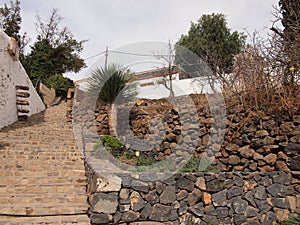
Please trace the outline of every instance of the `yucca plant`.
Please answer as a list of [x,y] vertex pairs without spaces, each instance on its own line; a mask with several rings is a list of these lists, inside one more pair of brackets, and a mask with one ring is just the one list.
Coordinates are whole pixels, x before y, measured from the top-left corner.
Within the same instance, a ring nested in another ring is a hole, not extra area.
[[110,105],[108,115],[109,115],[109,119],[110,135],[116,135],[114,131],[116,127],[116,123],[117,119],[116,110],[114,110],[114,104],[127,102],[133,99],[137,94],[136,82],[132,82],[134,75],[128,68],[123,68],[115,64],[111,64],[104,68],[97,68],[93,71],[91,76],[88,81],[88,86],[87,90],[88,94],[92,97],[92,99],[96,98],[97,102],[101,101]]
[[104,68],[97,68],[93,71],[91,76],[88,81],[88,86],[87,90],[89,94],[93,96],[97,96],[99,101],[99,99],[106,103],[113,103],[117,100],[119,102],[126,102],[131,98],[137,95],[136,83],[130,81],[132,81],[134,77],[134,74],[130,72],[129,68],[123,68],[115,64],[111,64]]

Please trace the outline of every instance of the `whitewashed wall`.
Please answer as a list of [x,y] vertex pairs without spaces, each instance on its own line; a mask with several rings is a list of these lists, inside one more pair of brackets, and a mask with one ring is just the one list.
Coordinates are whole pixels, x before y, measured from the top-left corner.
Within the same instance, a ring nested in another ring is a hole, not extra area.
[[18,85],[28,86],[29,88],[30,97],[27,100],[29,101],[30,105],[25,108],[30,110],[28,116],[44,111],[45,107],[42,101],[38,95],[20,61],[14,61],[8,52],[7,49],[10,39],[0,28],[0,129],[5,126],[17,121],[16,96],[16,91],[15,86]]

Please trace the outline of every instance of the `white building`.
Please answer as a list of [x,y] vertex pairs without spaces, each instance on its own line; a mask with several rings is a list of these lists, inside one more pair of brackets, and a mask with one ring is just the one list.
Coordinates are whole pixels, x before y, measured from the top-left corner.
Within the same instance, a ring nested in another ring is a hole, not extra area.
[[[135,82],[137,82],[138,94],[138,98],[158,99],[167,97],[170,95],[170,91],[166,88],[164,84],[164,79],[169,86],[169,72],[168,68],[164,67],[164,68],[153,69],[135,73]],[[180,80],[179,77],[180,73],[180,69],[177,67],[172,67],[172,83],[173,89],[175,96],[204,93],[210,93],[211,90],[207,82],[202,81],[202,82],[198,79],[193,78],[185,79]],[[88,86],[88,81],[89,77],[81,80],[76,81],[75,84],[80,90],[86,90]]]
[[[29,116],[43,111],[45,107],[43,103],[32,84],[32,83],[22,65],[18,59],[18,47],[15,40],[11,38],[0,29],[0,129],[18,120],[18,114],[20,117],[20,112],[26,112],[26,115]],[[18,90],[17,87],[26,87],[27,91]],[[17,98],[20,103],[24,103],[23,105],[17,105]],[[19,95],[21,96],[25,96],[25,99],[21,97],[17,97],[17,90]],[[27,106],[25,103],[29,103]]]

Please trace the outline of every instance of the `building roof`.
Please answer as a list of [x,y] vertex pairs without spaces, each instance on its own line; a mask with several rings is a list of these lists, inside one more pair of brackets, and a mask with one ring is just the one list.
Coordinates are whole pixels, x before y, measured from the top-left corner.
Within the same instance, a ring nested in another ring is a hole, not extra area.
[[[153,78],[167,76],[169,73],[169,68],[167,67],[162,67],[164,68],[160,68],[148,70],[140,72],[136,72],[135,75],[135,80],[141,80]],[[171,71],[171,75],[176,74],[180,72],[180,70],[178,66],[172,66]]]

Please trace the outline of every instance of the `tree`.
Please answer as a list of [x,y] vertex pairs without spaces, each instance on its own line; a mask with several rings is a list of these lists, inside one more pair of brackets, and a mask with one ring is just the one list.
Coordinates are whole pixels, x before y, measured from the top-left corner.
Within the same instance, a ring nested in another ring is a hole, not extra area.
[[40,41],[45,39],[49,41],[50,45],[55,48],[62,46],[66,47],[70,47],[71,53],[80,53],[83,49],[83,45],[87,40],[78,41],[74,39],[74,35],[71,32],[67,27],[64,27],[60,28],[60,24],[64,18],[59,15],[57,9],[53,9],[47,21],[43,21],[41,17],[37,15],[37,20],[35,24],[36,25],[37,35],[37,40]]
[[12,37],[17,38],[19,37],[19,33],[21,28],[21,23],[22,21],[20,13],[20,2],[19,0],[15,0],[15,2],[14,2],[11,0],[10,1],[10,6],[9,8],[5,2],[4,6],[1,8],[0,9],[0,21],[3,29],[5,33]]
[[19,0],[15,0],[15,1],[10,0],[10,6],[9,6],[5,3],[3,7],[0,8],[0,22],[1,26],[5,33],[11,37],[14,37],[17,41],[18,44],[20,48],[20,59],[23,60],[24,56],[24,49],[28,43],[29,42],[29,38],[28,38],[26,33],[21,34],[20,32],[21,28],[21,24],[22,20],[20,12],[20,2]]
[[31,46],[31,50],[24,60],[24,67],[32,80],[36,88],[38,88],[40,82],[44,82],[51,76],[59,74],[61,75],[67,72],[79,72],[81,68],[85,66],[84,60],[80,58],[79,54],[82,52],[85,40],[79,41],[75,40],[72,34],[67,27],[60,28],[60,23],[62,19],[58,14],[56,9],[53,10],[49,18],[45,23],[38,15],[36,26],[38,35],[37,36],[37,41]]
[[[281,51],[285,54],[285,60],[278,59],[279,63],[285,68],[284,75],[284,84],[290,86],[294,85],[295,81],[295,75],[299,74],[300,60],[300,22],[299,24],[300,18],[300,2],[292,0],[279,0],[279,10],[277,7],[275,14],[276,19],[271,29],[277,37],[275,40],[277,45],[281,47]],[[275,27],[276,21],[280,21],[284,29],[282,29]]]
[[[186,51],[185,50],[181,51],[177,49],[183,49],[185,48],[195,53],[206,63],[207,63],[215,74],[222,78],[222,74],[228,73],[231,71],[233,63],[233,57],[243,49],[245,45],[246,36],[242,33],[238,33],[237,31],[232,32],[227,26],[226,17],[222,14],[214,14],[209,15],[204,15],[199,19],[197,23],[192,22],[189,30],[187,35],[182,35],[180,39],[177,43],[176,57],[176,61],[183,63],[185,62],[191,64],[195,63],[195,57],[189,61],[188,57],[184,56]],[[183,57],[186,60],[182,60]]]
[[168,42],[167,49],[167,54],[154,54],[154,55],[157,59],[161,59],[165,61],[166,64],[167,62],[167,69],[168,71],[166,75],[164,75],[164,77],[162,81],[166,89],[170,91],[169,99],[173,102],[175,95],[174,93],[172,80],[173,76],[172,77],[175,67],[174,68],[175,54],[175,50],[171,43],[170,39]]
[[55,58],[53,58],[54,54],[54,49],[47,40],[41,40],[43,41],[35,42],[33,46],[31,46],[31,50],[30,54],[26,56],[23,65],[27,72],[36,89],[40,88],[39,87],[39,83],[44,81],[56,73],[58,73],[57,68],[55,64]]

